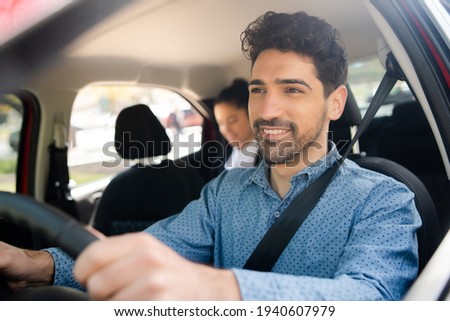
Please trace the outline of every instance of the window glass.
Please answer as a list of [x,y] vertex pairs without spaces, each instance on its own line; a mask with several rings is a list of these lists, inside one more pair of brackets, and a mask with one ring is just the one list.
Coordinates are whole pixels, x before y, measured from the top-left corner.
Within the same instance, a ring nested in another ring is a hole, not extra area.
[[[355,62],[349,65],[349,70],[348,81],[363,116],[367,109],[371,100],[377,89],[385,72],[384,68],[381,64],[378,57],[374,57],[372,58]],[[385,101],[385,104],[378,110],[376,117],[388,116],[392,115],[392,110],[394,105],[402,102],[414,100],[414,98],[405,81],[398,81]]]
[[20,135],[23,117],[23,106],[20,100],[14,95],[2,95],[0,98],[0,190],[14,192],[16,189],[16,172],[18,156],[18,150],[20,142]]
[[123,85],[90,85],[80,91],[74,103],[71,119],[71,125],[69,133],[69,145],[68,162],[71,179],[78,185],[94,181],[109,176],[135,164],[126,160],[121,160],[114,148],[114,141],[115,121],[118,114],[122,109],[137,104],[144,104],[148,106],[166,129],[166,132],[172,143],[172,149],[169,155],[169,159],[177,159],[199,150],[201,145],[203,118],[184,97],[177,93],[164,88],[149,86]]

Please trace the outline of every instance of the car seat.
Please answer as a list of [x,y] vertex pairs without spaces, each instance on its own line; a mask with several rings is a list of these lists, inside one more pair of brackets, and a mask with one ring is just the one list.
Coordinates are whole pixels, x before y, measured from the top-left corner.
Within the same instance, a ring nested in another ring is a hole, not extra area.
[[[436,249],[442,239],[442,235],[439,223],[438,216],[434,203],[427,189],[417,176],[407,168],[395,162],[385,158],[365,156],[364,152],[356,151],[348,157],[364,168],[370,169],[391,177],[405,184],[415,195],[415,203],[422,220],[422,226],[418,231],[419,257],[419,271],[422,270]],[[359,125],[359,121],[361,117],[357,117],[360,111],[356,102],[352,95],[349,86],[348,89],[350,99],[347,100],[343,114],[339,121],[332,121],[330,124],[330,138],[335,139],[334,131],[340,132],[340,138],[345,133],[347,137],[352,137],[351,127]]]
[[406,167],[419,176],[425,174],[433,173],[437,171],[444,172],[444,166],[430,126],[422,109],[419,103],[415,101],[405,102],[394,106],[392,115],[387,123],[379,133],[379,145],[378,150],[379,156],[388,158]]
[[406,167],[416,174],[420,180],[424,183],[431,195],[436,206],[440,220],[441,226],[449,226],[447,215],[450,208],[450,200],[448,196],[450,188],[445,169],[439,150],[430,126],[424,113],[420,105],[416,100],[395,105],[393,109],[392,115],[385,124],[379,130],[377,134],[378,138],[377,156],[390,159]]
[[[356,131],[357,127],[361,122],[362,119],[360,110],[357,106],[356,100],[348,84],[346,84],[348,94],[345,107],[343,112],[340,118],[334,121],[330,122],[330,128],[329,137],[336,145],[339,151],[343,153],[353,137]],[[359,152],[359,147],[357,142],[353,149]]]
[[[104,191],[91,221],[93,226],[106,235],[113,235],[142,230],[157,221],[179,212],[191,201],[199,197],[201,189],[205,183],[199,172],[187,164],[174,163],[166,158],[171,149],[171,143],[164,128],[148,106],[139,104],[124,109],[118,114],[115,131],[115,147],[119,155],[125,160],[141,160],[139,163],[123,171],[113,178]],[[148,162],[158,157],[163,159],[158,163],[152,163]]]

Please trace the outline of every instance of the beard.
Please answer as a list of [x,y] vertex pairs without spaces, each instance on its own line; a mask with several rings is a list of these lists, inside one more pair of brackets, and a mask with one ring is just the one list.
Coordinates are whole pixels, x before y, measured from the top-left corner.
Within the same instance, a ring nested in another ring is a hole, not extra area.
[[[300,133],[297,124],[289,121],[276,118],[269,121],[258,119],[253,123],[256,141],[258,142],[260,154],[267,164],[271,165],[282,164],[288,164],[294,166],[298,165],[301,161],[306,164],[312,163],[317,160],[308,160],[308,151],[312,148],[318,149],[323,147],[317,141],[325,126],[326,120],[326,112],[324,112],[319,120],[314,127],[310,128],[302,133]],[[261,136],[260,126],[272,126],[288,128],[291,130],[291,136],[279,141],[275,140],[266,139]]]

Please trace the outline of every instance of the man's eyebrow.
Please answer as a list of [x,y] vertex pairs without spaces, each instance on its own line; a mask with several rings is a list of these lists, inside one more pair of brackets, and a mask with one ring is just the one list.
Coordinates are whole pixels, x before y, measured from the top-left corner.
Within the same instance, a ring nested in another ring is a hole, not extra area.
[[265,84],[262,80],[256,79],[252,80],[251,80],[248,85],[248,86],[255,85],[263,85]]
[[[306,82],[300,79],[278,79],[274,82],[276,82],[276,84],[298,84],[306,87],[312,90],[312,87]],[[264,81],[258,79],[254,79],[249,82],[249,86],[254,85],[265,85]]]
[[278,84],[297,84],[305,86],[312,90],[312,88],[308,83],[303,80],[299,79],[277,79],[276,82]]

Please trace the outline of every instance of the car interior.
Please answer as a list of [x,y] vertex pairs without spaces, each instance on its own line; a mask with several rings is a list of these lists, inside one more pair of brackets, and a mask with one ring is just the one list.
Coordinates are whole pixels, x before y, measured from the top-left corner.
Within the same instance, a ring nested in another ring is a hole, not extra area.
[[[123,159],[140,159],[141,161],[132,167],[125,170],[113,178],[104,191],[96,209],[91,217],[92,226],[107,236],[143,230],[158,220],[180,212],[191,201],[198,198],[205,181],[199,172],[187,162],[183,164],[166,158],[171,148],[171,143],[164,128],[147,105],[135,105],[123,109],[116,118],[115,141],[117,152]],[[151,194],[152,206],[149,212],[147,200]]]
[[[214,97],[235,78],[249,78],[251,66],[241,53],[240,34],[251,21],[267,11],[292,12],[302,10],[325,19],[339,30],[349,58],[348,97],[344,113],[340,119],[331,123],[329,137],[343,154],[358,133],[348,158],[363,167],[380,172],[402,182],[412,190],[423,224],[418,233],[419,251],[419,276],[404,300],[450,300],[450,156],[450,33],[448,1],[354,0],[329,1],[253,0],[167,0],[133,1],[107,0],[48,2],[36,0],[36,22],[24,14],[26,26],[0,40],[0,159],[4,159],[0,166],[0,240],[22,247],[37,249],[57,245],[66,249],[75,256],[94,239],[79,231],[78,223],[91,225],[108,236],[141,230],[159,220],[179,212],[191,201],[199,197],[202,187],[220,173],[228,148],[213,117]],[[398,80],[387,98],[379,102],[379,112],[358,132],[379,87],[386,70]],[[0,8],[6,12],[21,9],[21,0],[15,6]]]

